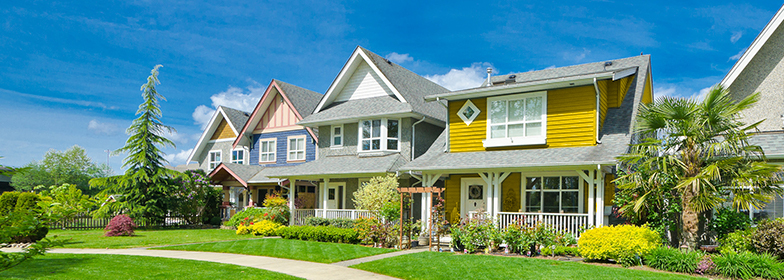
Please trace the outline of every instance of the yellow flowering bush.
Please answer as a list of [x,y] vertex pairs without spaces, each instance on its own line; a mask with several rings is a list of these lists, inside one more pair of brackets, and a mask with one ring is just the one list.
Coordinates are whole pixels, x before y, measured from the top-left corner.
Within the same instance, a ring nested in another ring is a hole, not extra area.
[[578,240],[578,246],[580,255],[587,259],[600,260],[604,260],[613,259],[624,266],[628,266],[637,263],[636,259],[646,254],[653,249],[659,247],[661,242],[659,234],[645,226],[641,227],[630,225],[619,225],[617,226],[607,226],[591,229],[583,233]]
[[277,230],[286,227],[282,225],[269,220],[258,220],[258,221],[251,223],[248,225],[240,224],[237,228],[236,234],[240,235],[245,234],[252,234],[258,236],[272,236],[277,235]]

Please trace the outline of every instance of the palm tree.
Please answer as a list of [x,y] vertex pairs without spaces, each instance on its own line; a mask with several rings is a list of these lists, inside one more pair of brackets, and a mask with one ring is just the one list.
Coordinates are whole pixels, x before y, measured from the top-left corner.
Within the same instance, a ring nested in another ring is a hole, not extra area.
[[680,244],[696,249],[699,236],[699,214],[720,205],[726,201],[731,201],[734,209],[747,209],[751,206],[758,208],[769,202],[773,195],[782,193],[782,189],[776,186],[778,167],[767,163],[763,151],[759,146],[749,144],[750,132],[762,121],[746,126],[739,120],[740,112],[754,105],[759,99],[759,94],[754,94],[740,101],[730,99],[728,90],[719,85],[712,88],[703,101],[699,102],[692,99],[665,97],[657,99],[653,104],[643,105],[638,115],[635,131],[642,139],[639,144],[632,145],[628,154],[619,157],[624,175],[618,178],[619,188],[637,188],[648,191],[636,198],[634,209],[638,211],[643,208],[648,195],[657,194],[659,188],[667,185],[661,183],[663,178],[674,178],[675,191],[679,196],[682,208],[681,217],[682,228]]

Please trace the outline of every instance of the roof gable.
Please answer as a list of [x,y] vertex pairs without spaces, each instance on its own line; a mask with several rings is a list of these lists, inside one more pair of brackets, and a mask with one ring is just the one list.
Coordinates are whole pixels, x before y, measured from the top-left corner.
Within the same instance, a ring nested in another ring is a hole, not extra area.
[[[768,41],[773,34],[781,25],[784,20],[784,4],[782,6],[764,28],[730,70],[721,82],[720,84],[726,88],[729,88],[730,86],[757,54]],[[773,42],[777,44],[782,42]]]
[[239,128],[246,124],[248,113],[238,110],[222,106],[219,106],[208,123],[199,140],[190,155],[186,163],[189,163],[195,161],[194,157],[201,153],[207,143],[212,140],[220,139],[233,136],[226,136],[233,134],[235,138],[238,134]]
[[371,68],[367,62],[361,61],[350,77],[347,83],[337,95],[334,101],[335,102],[385,96],[395,96],[389,87],[383,82],[378,74]]
[[[282,125],[283,119],[290,118],[295,119],[290,123],[295,123],[304,118],[303,114],[301,110],[312,108],[321,95],[315,92],[299,87],[273,79],[260,100],[251,114],[248,120],[237,135],[239,135],[235,140],[233,144],[235,148],[240,142],[249,140],[242,136],[252,132],[265,118],[265,115],[269,117],[268,110],[272,109],[274,114],[279,111]],[[317,141],[317,136],[310,128],[306,128],[313,138]],[[270,117],[265,120],[269,121]]]

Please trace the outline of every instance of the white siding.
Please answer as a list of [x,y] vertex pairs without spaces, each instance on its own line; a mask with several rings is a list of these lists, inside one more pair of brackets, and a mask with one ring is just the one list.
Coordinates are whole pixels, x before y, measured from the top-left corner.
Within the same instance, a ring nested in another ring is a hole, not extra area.
[[376,97],[389,95],[390,96],[394,96],[394,94],[383,82],[380,78],[370,67],[364,60],[356,69],[349,80],[335,99],[335,102]]

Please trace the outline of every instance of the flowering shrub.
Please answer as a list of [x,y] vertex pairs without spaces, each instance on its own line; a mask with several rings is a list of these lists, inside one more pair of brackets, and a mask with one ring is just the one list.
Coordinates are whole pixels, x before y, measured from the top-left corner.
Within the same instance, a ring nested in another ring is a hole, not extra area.
[[289,239],[295,239],[312,241],[355,244],[360,242],[359,234],[356,230],[332,227],[314,226],[292,226],[290,227],[282,227],[277,232],[282,238]]
[[468,253],[476,252],[480,248],[496,249],[502,242],[502,236],[498,229],[491,219],[480,213],[476,218],[463,220],[459,225],[454,226],[451,228],[452,234],[452,247],[463,250]]
[[400,214],[399,207],[400,194],[398,191],[398,179],[393,173],[388,176],[379,176],[371,178],[369,182],[362,184],[354,194],[352,200],[358,209],[368,210],[375,215],[383,217],[387,221],[392,221],[398,219]]
[[259,220],[261,221],[254,222],[247,225],[242,224],[237,228],[236,234],[240,235],[245,234],[252,234],[256,236],[272,236],[277,235],[277,231],[286,226],[267,220]]
[[604,260],[613,259],[626,267],[635,263],[637,257],[643,256],[655,248],[657,248],[661,242],[659,234],[645,226],[641,227],[630,225],[621,225],[617,226],[607,226],[591,229],[582,234],[578,242],[579,254],[587,259],[600,260]]
[[556,245],[563,247],[576,244],[575,238],[570,233],[559,232],[550,226],[542,223],[538,223],[531,227],[526,226],[522,220],[508,226],[501,234],[503,239],[511,253],[520,253],[535,254],[540,250],[545,247]]
[[712,273],[716,268],[716,266],[712,259],[710,255],[704,255],[700,261],[697,265],[695,272],[701,275]]
[[390,222],[383,222],[373,218],[361,218],[356,220],[355,221],[353,230],[357,232],[358,237],[362,244],[376,245],[383,247],[392,247],[397,244],[398,238],[396,225]]
[[784,219],[779,218],[774,220],[766,220],[759,223],[755,231],[751,235],[751,242],[756,250],[757,252],[770,254],[779,258],[780,259],[784,259],[784,233]]
[[209,178],[205,172],[201,170],[189,170],[184,172],[184,176],[179,177],[175,182],[179,187],[172,193],[172,204],[170,209],[174,215],[180,216],[190,224],[210,223],[213,217],[220,217],[219,208],[221,201],[222,191],[211,186]]
[[134,234],[134,230],[137,226],[129,216],[122,214],[116,216],[110,220],[109,224],[105,228],[106,234],[104,235],[108,237],[113,236],[131,236]]

